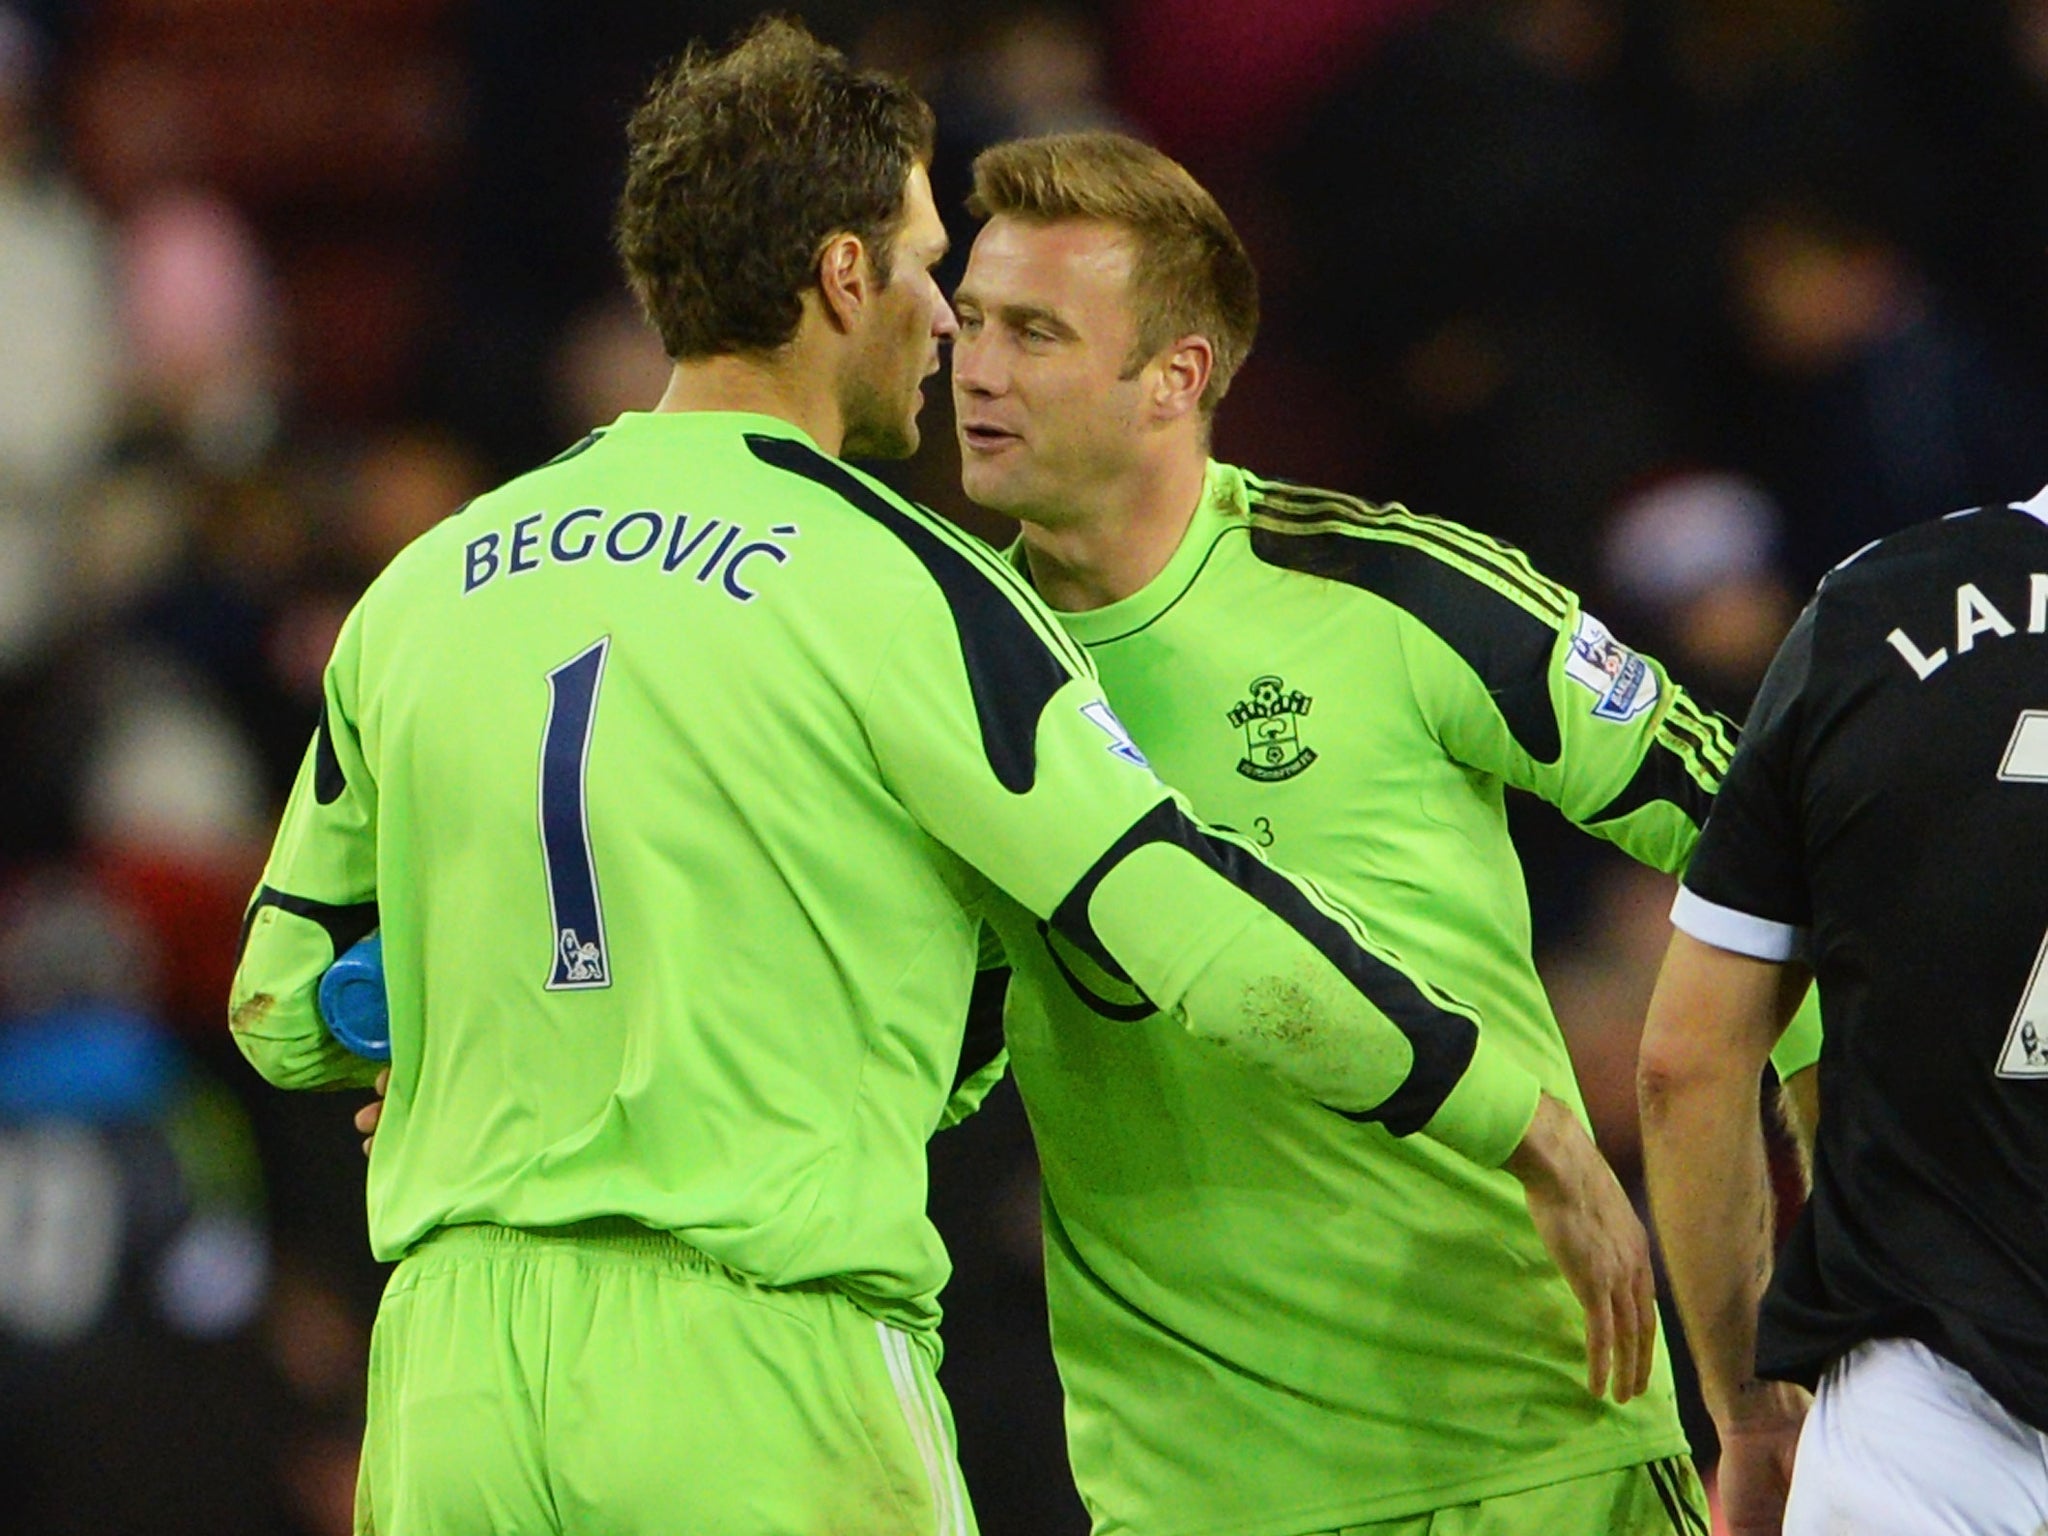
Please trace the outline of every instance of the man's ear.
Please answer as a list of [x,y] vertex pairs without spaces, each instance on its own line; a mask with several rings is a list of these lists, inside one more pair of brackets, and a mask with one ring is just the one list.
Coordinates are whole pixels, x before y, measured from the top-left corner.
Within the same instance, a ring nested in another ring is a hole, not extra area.
[[831,237],[822,248],[817,265],[817,279],[826,314],[842,332],[852,331],[873,293],[873,273],[863,241],[855,234],[843,232]]
[[1157,370],[1149,402],[1156,417],[1162,421],[1177,419],[1198,410],[1214,368],[1214,348],[1208,338],[1197,333],[1178,338],[1156,362]]

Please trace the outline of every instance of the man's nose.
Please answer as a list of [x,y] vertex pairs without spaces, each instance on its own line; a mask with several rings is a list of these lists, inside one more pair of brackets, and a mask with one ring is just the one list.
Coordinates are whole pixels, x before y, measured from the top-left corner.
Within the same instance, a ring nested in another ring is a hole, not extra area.
[[984,396],[998,392],[991,370],[989,350],[983,345],[981,333],[963,333],[955,338],[952,349],[952,373],[955,387],[970,394]]

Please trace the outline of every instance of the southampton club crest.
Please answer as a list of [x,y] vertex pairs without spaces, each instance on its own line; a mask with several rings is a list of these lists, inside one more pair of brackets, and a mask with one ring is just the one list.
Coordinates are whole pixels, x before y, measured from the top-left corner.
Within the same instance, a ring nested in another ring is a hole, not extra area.
[[1317,752],[1301,743],[1298,721],[1308,714],[1313,700],[1297,689],[1290,692],[1278,676],[1262,676],[1250,683],[1250,698],[1239,702],[1228,713],[1229,722],[1246,732],[1246,751],[1236,771],[1259,782],[1279,782],[1301,773],[1317,759]]

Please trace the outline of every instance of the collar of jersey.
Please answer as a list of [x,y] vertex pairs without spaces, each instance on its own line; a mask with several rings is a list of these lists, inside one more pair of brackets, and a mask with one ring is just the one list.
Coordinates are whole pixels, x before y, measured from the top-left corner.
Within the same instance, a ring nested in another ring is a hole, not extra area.
[[626,431],[630,432],[649,431],[674,432],[692,429],[736,434],[749,433],[796,439],[816,449],[818,445],[804,429],[783,418],[754,412],[690,410],[686,411],[627,411],[602,432]]
[[[1141,590],[1104,607],[1080,612],[1055,612],[1059,622],[1073,638],[1088,647],[1123,638],[1154,623],[1188,591],[1225,533],[1246,525],[1245,494],[1240,471],[1213,460],[1208,461],[1202,497],[1177,549],[1165,567]],[[1029,577],[1021,538],[1010,547],[1011,560]]]

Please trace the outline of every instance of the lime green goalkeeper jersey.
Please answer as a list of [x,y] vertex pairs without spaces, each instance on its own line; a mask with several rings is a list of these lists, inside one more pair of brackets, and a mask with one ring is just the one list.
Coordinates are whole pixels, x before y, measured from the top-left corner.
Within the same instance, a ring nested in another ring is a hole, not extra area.
[[1504,1158],[1534,1113],[1535,1079],[1489,1045],[1470,1017],[1366,946],[1350,919],[1182,813],[1104,703],[1091,666],[1000,557],[764,416],[632,413],[560,459],[479,499],[402,552],[347,619],[325,678],[325,709],[250,913],[230,1011],[236,1040],[268,1078],[292,1087],[368,1081],[369,1069],[326,1038],[313,1004],[319,976],[348,942],[380,925],[391,1016],[393,1077],[367,1180],[372,1246],[390,1259],[439,1226],[482,1222],[534,1229],[617,1215],[668,1231],[769,1286],[826,1281],[904,1326],[930,1326],[947,1259],[925,1213],[925,1145],[963,1072],[963,1023],[984,919],[1010,903],[1139,983],[1194,1030],[1285,1076],[1349,1137],[1420,1128],[1484,1162]]
[[[1586,1392],[1583,1312],[1537,1237],[1518,1184],[1415,1138],[1353,1134],[1196,1044],[1059,941],[1016,938],[1005,1029],[1043,1164],[1050,1318],[1066,1394],[1071,1461],[1098,1531],[1174,1536],[1297,1536],[1439,1508],[1682,1451],[1668,1360],[1660,1355],[1648,1395],[1620,1408]],[[1503,811],[1504,788],[1520,785],[1643,861],[1673,871],[1686,861],[1731,748],[1730,732],[1506,546],[1450,523],[1211,466],[1203,503],[1170,565],[1137,595],[1061,621],[1091,652],[1111,702],[1158,769],[1211,822],[1232,826],[1362,914],[1378,939],[1477,1008],[1485,1035],[1583,1115],[1571,1063],[1532,962],[1528,898]]]

